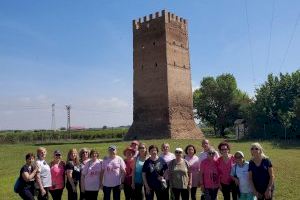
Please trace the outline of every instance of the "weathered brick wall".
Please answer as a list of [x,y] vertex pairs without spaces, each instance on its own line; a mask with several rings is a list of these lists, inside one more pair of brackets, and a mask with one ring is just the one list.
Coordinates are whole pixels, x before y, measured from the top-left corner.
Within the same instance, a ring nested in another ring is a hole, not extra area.
[[160,138],[201,138],[203,133],[196,127],[193,118],[193,109],[191,79],[189,57],[188,35],[187,28],[187,21],[163,10],[161,13],[157,13],[133,22],[133,63],[134,77],[133,94],[134,100],[133,123],[125,139],[130,139],[135,138],[139,139],[143,138],[147,139]]

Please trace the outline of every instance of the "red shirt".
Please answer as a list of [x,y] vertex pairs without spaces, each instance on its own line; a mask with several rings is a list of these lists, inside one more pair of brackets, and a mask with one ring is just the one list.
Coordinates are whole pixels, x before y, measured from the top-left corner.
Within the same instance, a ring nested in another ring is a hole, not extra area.
[[231,155],[230,154],[228,160],[224,161],[223,157],[219,157],[217,161],[218,173],[219,171],[220,177],[220,183],[225,184],[227,185],[231,183],[232,179],[230,173],[232,168],[235,163],[234,157]]
[[217,167],[217,161],[213,160],[210,160],[207,158],[201,162],[200,168],[200,172],[203,173],[203,182],[204,188],[213,189],[218,188],[219,186],[219,175]]
[[126,173],[124,181],[124,184],[129,185],[131,185],[132,181],[133,171],[134,159],[129,160],[125,159],[124,161],[126,166]]

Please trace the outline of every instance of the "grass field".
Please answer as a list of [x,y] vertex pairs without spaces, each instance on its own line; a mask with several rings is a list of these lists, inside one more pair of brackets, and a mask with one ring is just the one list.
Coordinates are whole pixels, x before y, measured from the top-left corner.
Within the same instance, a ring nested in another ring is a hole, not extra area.
[[[300,194],[299,190],[300,182],[300,172],[299,168],[300,164],[300,142],[293,142],[293,144],[289,144],[266,141],[265,142],[261,142],[267,155],[269,156],[273,163],[275,174],[275,183],[276,185],[275,200],[296,200],[300,199]],[[0,147],[0,200],[9,200],[20,199],[18,195],[13,192],[13,185],[19,173],[19,170],[24,163],[24,157],[26,153],[31,152],[35,153],[36,149],[39,145],[25,145],[21,144],[7,145],[2,144]],[[119,149],[119,155],[128,144],[128,142],[108,140],[105,141],[97,141],[85,143],[57,144],[54,145],[48,144],[41,145],[47,148],[48,152],[47,160],[50,161],[52,158],[52,152],[56,149],[61,150],[65,159],[67,152],[70,148],[76,147],[75,148],[79,149],[83,147],[96,148],[100,153],[102,158],[106,153],[107,147],[111,144],[116,144]],[[196,145],[199,151],[200,149],[201,141],[189,140],[148,140],[144,142],[148,145],[152,144],[161,145],[162,142],[170,142],[172,152],[176,147],[180,147],[184,148],[188,144],[192,144]],[[248,141],[236,142],[231,142],[232,148],[232,152],[239,150],[243,151],[247,159],[251,158],[249,153],[250,144],[255,141]],[[210,141],[216,147],[222,139],[216,138],[211,138]],[[67,199],[65,190],[63,199]],[[100,192],[99,199],[102,199],[102,192]]]

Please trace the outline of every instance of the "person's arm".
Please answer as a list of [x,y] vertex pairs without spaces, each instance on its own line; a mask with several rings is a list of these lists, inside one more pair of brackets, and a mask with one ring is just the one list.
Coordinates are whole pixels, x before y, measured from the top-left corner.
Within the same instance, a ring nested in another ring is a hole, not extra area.
[[146,174],[145,172],[142,172],[142,176],[144,185],[145,186],[146,194],[149,194],[151,189],[150,188],[147,181]]
[[275,175],[274,177],[273,167],[269,167],[268,169],[269,177],[270,175],[269,183],[267,189],[265,193],[265,197],[268,198],[270,198],[272,194],[272,188],[274,183]]
[[[36,179],[36,181],[41,192],[42,197],[43,196],[47,193],[46,192],[42,184],[41,178],[40,175],[40,170],[39,170],[38,170],[35,177]],[[40,169],[40,166],[37,162],[36,165],[38,168],[39,169]]]
[[67,179],[71,185],[74,192],[76,191],[76,187],[72,176],[73,170],[69,169],[67,169]]
[[131,184],[132,189],[135,189],[135,168],[137,160],[137,158],[135,158],[133,163],[132,170],[132,186]]
[[200,187],[202,192],[204,192],[204,183],[203,176],[204,176],[202,168],[201,168],[199,173],[200,177],[199,181]]
[[259,193],[257,192],[253,182],[252,171],[248,171],[248,175],[250,186],[252,190],[254,195],[257,197],[259,197]]
[[28,182],[33,179],[36,175],[38,168],[37,168],[33,170],[31,174],[30,174],[26,171],[25,170],[22,174],[22,177],[25,182]]
[[80,180],[80,189],[83,194],[85,191],[85,176],[82,172]]
[[188,169],[188,188],[191,189],[192,185],[192,173],[190,169],[190,167],[191,166],[187,165]]

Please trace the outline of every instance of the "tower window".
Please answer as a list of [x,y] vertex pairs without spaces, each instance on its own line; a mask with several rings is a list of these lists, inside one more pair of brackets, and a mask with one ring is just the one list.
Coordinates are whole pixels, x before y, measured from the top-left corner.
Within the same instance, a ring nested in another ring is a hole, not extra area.
[[141,45],[141,48],[144,49],[144,45]]
[[174,60],[174,66],[176,66],[176,62]]
[[156,61],[155,63],[155,67],[159,66],[158,65]]
[[153,43],[154,47],[156,44],[154,41]]
[[144,66],[143,64],[141,67],[142,71],[144,67]]

